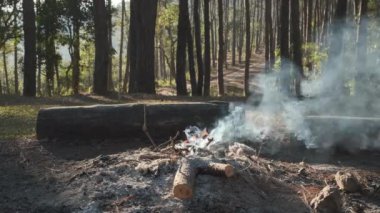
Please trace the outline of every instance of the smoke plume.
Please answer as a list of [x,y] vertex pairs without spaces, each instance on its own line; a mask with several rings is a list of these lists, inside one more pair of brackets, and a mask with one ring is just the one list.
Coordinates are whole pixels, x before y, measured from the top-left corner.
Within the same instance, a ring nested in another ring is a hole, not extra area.
[[[301,141],[309,148],[328,148],[336,146],[342,146],[351,150],[374,148],[380,148],[380,59],[379,24],[375,21],[369,20],[368,48],[366,61],[358,61],[357,58],[356,25],[340,27],[343,32],[343,38],[332,39],[334,35],[330,35],[329,41],[343,39],[343,51],[336,55],[329,55],[328,59],[321,62],[321,66],[307,73],[307,79],[302,82],[303,100],[298,100],[279,91],[279,80],[284,71],[275,71],[269,74],[261,74],[251,81],[259,86],[252,91],[253,94],[244,105],[231,105],[229,115],[219,120],[210,135],[219,143],[243,140],[255,142],[267,140],[278,143],[291,135],[294,140]],[[261,101],[259,105],[255,105],[258,90],[261,94]],[[284,73],[291,73],[291,69]]]

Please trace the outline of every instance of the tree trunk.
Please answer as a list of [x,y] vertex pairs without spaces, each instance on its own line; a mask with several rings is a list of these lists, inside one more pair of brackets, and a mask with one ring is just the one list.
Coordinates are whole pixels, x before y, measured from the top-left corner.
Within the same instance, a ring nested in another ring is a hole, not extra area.
[[93,90],[95,94],[102,95],[107,95],[107,73],[109,62],[109,48],[108,39],[107,16],[107,11],[106,9],[105,0],[94,0],[94,7],[95,37],[95,60],[94,81],[94,85]]
[[[224,52],[223,58],[223,62],[227,70],[228,66],[227,55],[228,51],[229,37],[228,39],[229,33],[229,0],[224,0],[225,2],[225,8],[223,12],[223,9],[222,9],[224,17],[224,23],[221,24],[225,24],[225,28],[223,30],[225,34],[223,38],[223,44],[224,42],[223,49],[223,54]],[[223,4],[222,2],[222,6],[223,8]]]
[[177,46],[177,54],[176,81],[176,85],[177,95],[187,95],[186,76],[186,45],[187,25],[186,21],[188,14],[188,1],[186,0],[180,0],[179,9],[178,27]]
[[112,19],[112,0],[107,0],[107,8],[108,6],[107,12],[108,18],[107,16],[108,38],[109,50],[108,54],[109,60],[108,58],[108,63],[107,74],[108,72],[107,81],[107,85],[108,91],[112,91],[114,90],[113,77],[113,51],[112,36],[113,32]]
[[281,67],[281,89],[284,93],[285,95],[289,95],[290,81],[290,66],[289,62],[290,58],[289,49],[289,0],[281,0],[281,6],[280,17],[281,15],[280,32],[281,37],[280,40],[280,45]]
[[[327,65],[328,69],[333,71],[340,72],[339,67],[343,67],[341,66],[337,66],[338,64],[343,63],[342,59],[343,43],[343,39],[344,31],[346,24],[346,22],[347,0],[338,0],[335,13],[333,22],[332,23],[332,32],[330,41],[329,56],[327,63]],[[338,90],[344,90],[344,84],[343,79],[340,79],[337,83]]]
[[24,96],[28,96],[35,97],[36,95],[36,33],[35,20],[34,1],[27,0],[23,0],[23,14],[24,46],[24,85],[23,92]]
[[272,18],[271,14],[272,6],[272,0],[265,0],[265,38],[264,36],[265,44],[265,71],[268,72],[271,70],[270,56],[271,46],[271,41],[270,37],[272,36]]
[[[15,90],[15,94],[18,95],[19,95],[19,85],[18,68],[18,42],[19,42],[17,37],[14,42],[14,80],[15,86],[14,84]],[[14,18],[14,30],[16,31],[18,28],[18,13],[15,13]],[[14,10],[17,10],[17,1],[14,1]]]
[[[57,90],[57,95],[60,95],[61,91],[60,77],[59,72],[59,61],[56,57],[55,61],[55,65],[54,63],[55,69],[56,80]],[[56,56],[57,58],[57,55]]]
[[233,33],[232,38],[233,36],[232,40],[233,38],[232,45],[232,65],[235,66],[236,66],[236,34],[237,28],[236,24],[237,26],[236,17],[236,8],[237,0],[233,0]]
[[45,50],[46,56],[46,87],[47,95],[51,97],[54,89],[54,83],[55,65],[54,67],[55,61],[55,39],[53,35],[51,33],[53,32],[46,32],[47,36],[46,41],[45,39],[45,44],[46,52]]
[[194,19],[195,33],[196,53],[197,57],[198,77],[197,93],[200,97],[201,96],[203,91],[204,75],[204,67],[202,55],[202,45],[201,34],[200,23],[199,4],[199,0],[194,0]]
[[307,15],[307,42],[310,43],[311,43],[313,39],[312,34],[312,28],[313,12],[314,8],[313,7],[313,0],[307,0],[308,7],[306,8],[308,8]]
[[129,45],[131,49],[130,56],[130,70],[129,93],[142,93],[155,94],[155,83],[154,60],[154,41],[158,1],[144,0],[130,0],[131,7],[130,28],[130,38]]
[[9,77],[8,73],[7,60],[7,56],[5,50],[5,46],[2,53],[3,59],[3,66],[4,70],[5,78],[6,91],[7,95],[10,95],[10,90]]
[[79,94],[80,71],[80,24],[78,18],[79,17],[75,17],[73,26],[74,30],[73,29],[74,33],[73,50],[73,77],[72,75],[73,92],[75,95]]
[[293,49],[293,62],[294,66],[295,86],[295,93],[296,97],[301,98],[302,94],[301,87],[301,81],[304,75],[303,71],[302,54],[302,44],[300,27],[299,0],[291,0],[291,38]]
[[356,63],[357,69],[356,67],[357,75],[359,76],[363,75],[364,71],[365,73],[367,69],[367,46],[368,26],[368,0],[361,0],[361,5],[360,18],[358,30],[357,49],[356,59]]
[[223,34],[224,33],[224,29],[223,24],[224,26],[223,19],[223,0],[218,0],[218,6],[219,26],[218,34],[219,38],[219,44],[218,63],[218,83],[219,95],[222,96],[224,95],[224,79],[223,72],[224,56],[225,58],[224,52],[225,50]]
[[1,69],[0,71],[0,95],[3,95],[3,89],[2,82]]
[[120,39],[119,56],[119,65],[118,82],[118,87],[119,97],[122,91],[122,75],[123,61],[124,39],[124,32],[125,8],[125,0],[122,0],[121,24]]
[[250,95],[249,86],[249,70],[251,54],[251,43],[250,38],[251,40],[250,17],[250,0],[245,0],[245,6],[246,10],[245,14],[246,20],[246,55],[245,62],[244,89],[245,96],[247,97]]
[[[189,68],[190,80],[191,84],[192,96],[195,96],[197,93],[197,84],[194,61],[194,46],[192,33],[190,20],[188,15],[186,18],[187,25],[186,23],[187,33],[187,40],[188,58]],[[189,11],[188,9],[187,7],[187,11]]]
[[210,0],[204,0],[205,5],[204,6],[204,21],[205,41],[205,54],[204,58],[205,68],[204,87],[204,96],[210,96],[210,87],[211,69],[210,50]]
[[239,22],[240,28],[239,44],[238,49],[239,47],[239,62],[241,65],[242,61],[243,46],[244,42],[244,12],[244,2],[245,1],[241,0],[240,11],[241,11],[240,18],[240,24]]
[[[37,89],[38,95],[42,96],[41,83],[41,78],[42,60],[42,47],[40,39],[39,41],[37,41],[36,53],[37,55]],[[40,22],[37,22],[37,32],[36,36],[37,38],[41,38],[41,27]],[[37,16],[39,16],[40,15],[38,10],[41,6],[41,4],[40,0],[37,0],[36,3],[37,12]]]

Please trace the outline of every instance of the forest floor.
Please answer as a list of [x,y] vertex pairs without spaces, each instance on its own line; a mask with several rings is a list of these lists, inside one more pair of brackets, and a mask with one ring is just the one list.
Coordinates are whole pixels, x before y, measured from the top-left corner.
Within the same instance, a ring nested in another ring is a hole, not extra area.
[[[276,155],[270,155],[259,147],[253,146],[257,153],[248,156],[243,154],[220,156],[208,156],[231,164],[235,167],[236,175],[230,179],[205,175],[198,176],[195,183],[195,192],[193,200],[184,201],[174,198],[172,192],[173,179],[179,163],[171,158],[146,159],[141,156],[161,154],[140,146],[147,143],[147,139],[128,139],[116,141],[103,140],[79,141],[36,140],[34,130],[36,117],[39,109],[52,106],[59,106],[151,102],[209,101],[211,98],[195,98],[139,95],[125,96],[120,100],[116,97],[103,97],[84,95],[74,97],[46,98],[0,97],[0,212],[310,212],[310,202],[325,185],[335,185],[334,176],[338,171],[350,172],[356,176],[360,183],[362,191],[354,193],[340,192],[344,212],[380,212],[380,153],[365,151],[354,153],[336,152],[336,153],[307,150],[286,145],[288,141],[283,141],[284,145]],[[226,71],[226,84],[242,90],[243,70],[240,65],[239,72]],[[223,97],[214,100],[237,101],[244,101],[244,98]],[[262,66],[254,65],[251,72],[257,73]],[[141,170],[142,165],[147,169]]]

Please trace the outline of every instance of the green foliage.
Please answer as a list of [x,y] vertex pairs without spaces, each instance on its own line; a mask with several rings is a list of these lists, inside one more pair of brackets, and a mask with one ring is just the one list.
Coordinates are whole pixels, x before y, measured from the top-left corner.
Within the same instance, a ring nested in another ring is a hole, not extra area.
[[318,45],[314,43],[306,43],[303,45],[304,59],[303,57],[304,65],[305,66],[308,64],[306,63],[310,63],[314,65],[314,70],[308,70],[309,73],[308,74],[316,74],[314,73],[310,73],[312,71],[316,72],[320,72],[322,68],[322,64],[327,58],[328,57],[327,50]]

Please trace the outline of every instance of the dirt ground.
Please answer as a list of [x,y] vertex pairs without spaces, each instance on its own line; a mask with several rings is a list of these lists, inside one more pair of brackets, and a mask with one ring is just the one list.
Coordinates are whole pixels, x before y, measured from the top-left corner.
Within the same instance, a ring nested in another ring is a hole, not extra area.
[[[237,174],[231,179],[202,175],[196,178],[194,199],[183,201],[174,198],[171,191],[174,176],[178,166],[176,161],[170,159],[158,164],[156,160],[141,159],[141,154],[153,152],[138,147],[147,140],[137,139],[126,141],[93,141],[84,143],[80,141],[37,141],[33,140],[5,142],[0,142],[0,212],[311,212],[308,203],[326,184],[334,184],[333,178],[336,171],[350,171],[358,177],[362,185],[362,192],[350,194],[341,192],[345,212],[380,212],[380,152],[342,153],[321,153],[317,151],[298,152],[283,150],[280,155],[265,157],[258,156],[254,159],[223,157],[218,159],[229,163],[235,167]],[[137,166],[142,163],[148,165],[149,169],[142,171]],[[306,169],[302,173],[298,172],[302,168]]]

